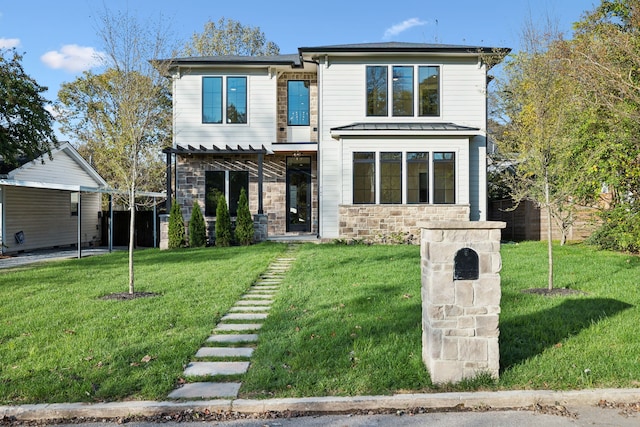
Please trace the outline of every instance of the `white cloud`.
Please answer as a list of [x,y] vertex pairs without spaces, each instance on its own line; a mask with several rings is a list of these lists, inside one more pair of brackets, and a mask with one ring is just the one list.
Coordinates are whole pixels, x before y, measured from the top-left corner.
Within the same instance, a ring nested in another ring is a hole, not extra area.
[[55,69],[63,69],[70,72],[75,72],[84,71],[100,64],[103,60],[104,54],[95,50],[93,47],[85,47],[74,44],[65,45],[58,51],[50,51],[41,56],[41,60],[49,67]]
[[423,21],[418,18],[410,18],[398,24],[395,24],[386,30],[385,31],[383,37],[384,39],[388,39],[392,37],[396,36],[405,31],[413,27],[426,25],[428,23],[425,21]]
[[9,39],[7,38],[0,38],[0,48],[12,48],[16,47],[20,45],[20,39],[14,38]]

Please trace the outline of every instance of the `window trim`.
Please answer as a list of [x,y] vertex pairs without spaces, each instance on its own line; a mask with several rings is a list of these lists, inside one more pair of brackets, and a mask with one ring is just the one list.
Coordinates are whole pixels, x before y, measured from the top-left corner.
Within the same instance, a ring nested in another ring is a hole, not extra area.
[[[366,64],[364,75],[365,102],[364,111],[365,117],[383,117],[395,119],[420,118],[438,118],[442,117],[442,80],[442,64],[435,64],[424,63],[420,64]],[[397,67],[412,67],[412,115],[397,115],[394,111],[394,87],[393,70]],[[421,114],[420,95],[420,68],[437,68],[438,84],[437,88],[438,92],[437,114]],[[385,114],[369,114],[369,69],[378,67],[386,68],[386,83]]]
[[[249,78],[245,75],[217,75],[204,75],[201,79],[201,98],[200,103],[201,123],[205,125],[215,125],[240,126],[249,124]],[[230,88],[228,82],[229,79],[244,79],[245,85],[244,83],[245,92],[244,97],[245,121],[239,122],[229,122],[229,92]],[[206,79],[220,79],[220,121],[205,121],[205,117],[204,113],[205,109],[205,85],[204,83]]]

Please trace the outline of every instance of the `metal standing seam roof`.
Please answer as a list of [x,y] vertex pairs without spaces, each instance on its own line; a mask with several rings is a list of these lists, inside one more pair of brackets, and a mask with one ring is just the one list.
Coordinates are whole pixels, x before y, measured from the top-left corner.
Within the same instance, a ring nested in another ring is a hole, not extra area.
[[425,123],[415,122],[382,123],[376,122],[364,122],[360,123],[355,123],[339,127],[331,128],[331,132],[338,132],[342,131],[351,132],[359,132],[391,131],[404,132],[412,131],[427,132],[462,132],[477,133],[480,129],[478,128],[460,125],[448,122],[423,122]]

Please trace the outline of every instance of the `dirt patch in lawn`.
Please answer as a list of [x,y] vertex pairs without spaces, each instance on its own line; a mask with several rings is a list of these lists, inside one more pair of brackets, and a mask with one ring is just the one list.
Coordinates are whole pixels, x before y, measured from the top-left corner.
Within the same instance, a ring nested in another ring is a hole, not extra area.
[[114,293],[106,295],[99,299],[106,300],[131,300],[139,298],[143,298],[160,296],[161,295],[156,293],[150,292],[135,292],[131,294],[127,292],[123,292],[119,293]]

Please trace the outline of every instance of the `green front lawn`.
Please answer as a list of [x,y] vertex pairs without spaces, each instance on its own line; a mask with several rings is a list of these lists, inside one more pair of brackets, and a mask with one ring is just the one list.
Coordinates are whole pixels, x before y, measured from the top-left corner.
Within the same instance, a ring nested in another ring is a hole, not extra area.
[[[640,383],[640,338],[636,332],[640,321],[640,259],[634,256],[598,251],[580,244],[556,248],[557,286],[583,290],[586,294],[550,298],[520,292],[524,289],[546,286],[546,246],[540,242],[503,245],[503,292],[500,322],[501,379],[495,384],[485,378],[452,387],[434,388],[421,359],[421,312],[419,247],[413,246],[367,246],[305,245],[299,248],[297,261],[287,275],[263,329],[248,374],[243,378],[242,397],[343,395],[365,395],[386,393],[486,389],[567,389],[601,387],[637,387]],[[127,262],[125,252],[0,271],[0,404],[135,399],[162,399],[176,386],[184,368],[220,318],[286,246],[278,244],[261,244],[257,246],[166,251],[148,250],[136,252],[137,291],[158,293],[155,297],[124,301],[102,300],[103,295],[127,290]]]
[[131,399],[163,399],[175,387],[186,363],[190,360],[218,321],[286,246],[275,244],[262,244],[249,247],[195,249],[171,251],[147,250],[135,252],[136,278],[136,291],[157,293],[157,296],[124,301],[102,300],[103,295],[128,291],[128,254],[123,252],[75,260],[52,262],[11,270],[0,270],[0,404]]
[[640,321],[640,259],[634,256],[597,251],[582,244],[556,248],[557,287],[579,289],[588,293],[562,297],[548,297],[522,293],[524,289],[546,287],[547,273],[546,243],[528,242],[503,246],[502,299],[500,326],[501,378],[496,385],[486,378],[465,382],[454,387],[434,387],[421,361],[421,312],[419,248],[408,246],[306,246],[299,252],[299,261],[290,272],[261,334],[261,341],[252,360],[252,366],[240,392],[247,397],[379,394],[413,391],[420,392],[479,389],[569,389],[599,387],[637,387],[640,383],[640,336],[637,332]]

